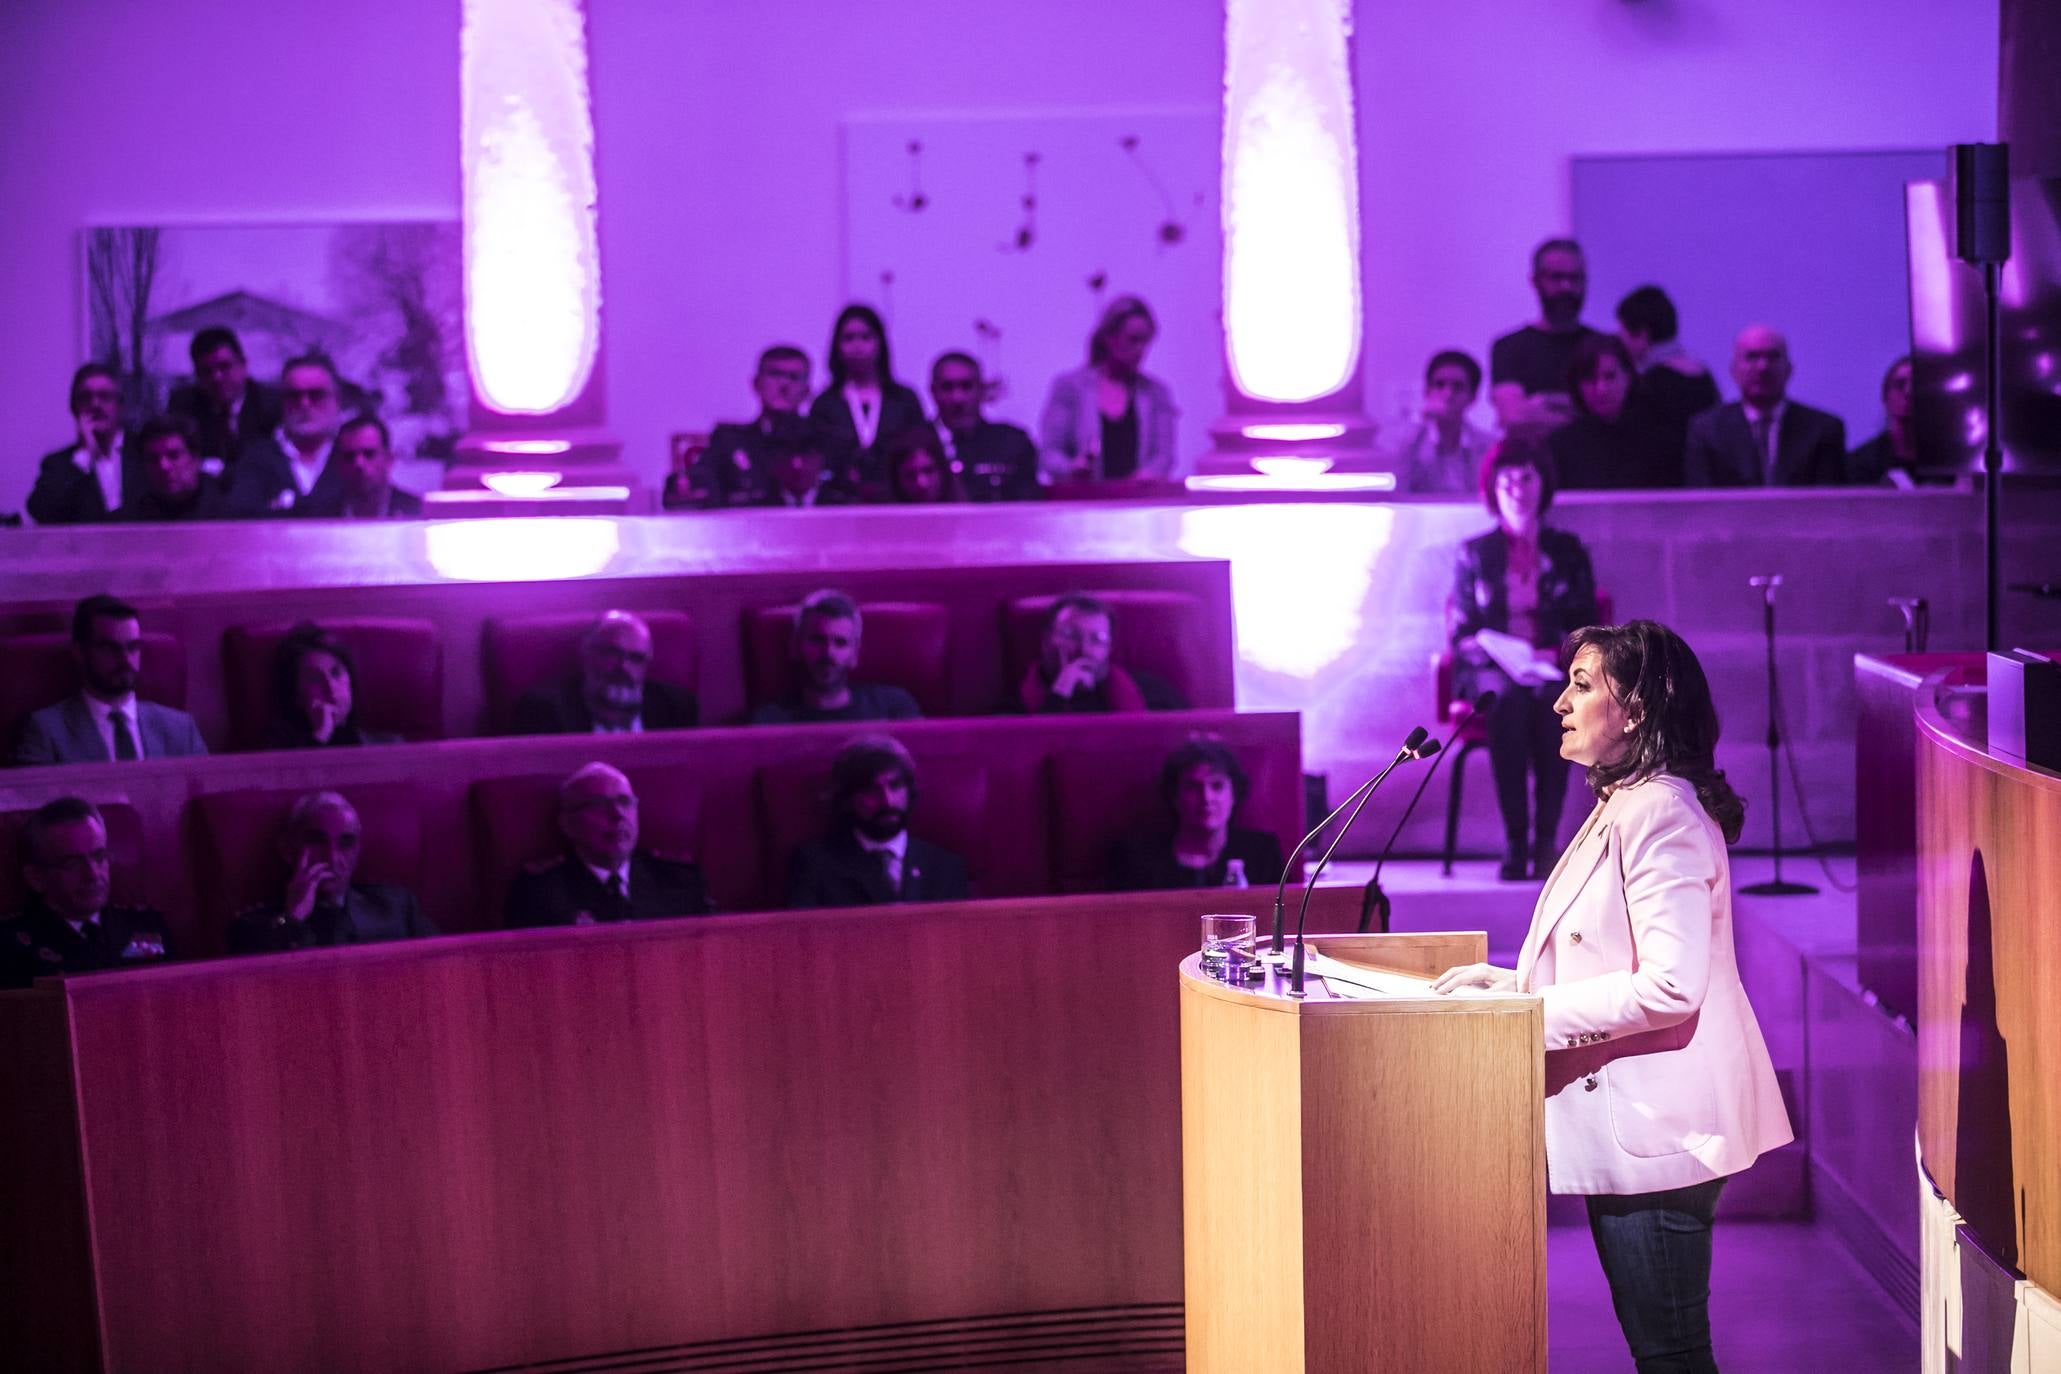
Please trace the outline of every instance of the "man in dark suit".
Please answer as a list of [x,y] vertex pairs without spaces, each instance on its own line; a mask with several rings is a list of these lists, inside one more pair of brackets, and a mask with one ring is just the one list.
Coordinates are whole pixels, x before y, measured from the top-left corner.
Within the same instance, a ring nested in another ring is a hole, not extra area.
[[19,837],[22,874],[32,896],[23,911],[0,925],[0,987],[24,988],[40,977],[87,972],[160,961],[172,957],[163,916],[152,909],[110,905],[111,881],[105,824],[94,804],[68,796],[46,803],[33,814]]
[[141,668],[142,638],[137,610],[111,596],[97,595],[78,603],[72,621],[73,651],[79,661],[84,687],[78,695],[33,713],[25,723],[14,762],[26,766],[192,756],[209,752],[191,716],[175,708],[138,700],[135,691]]
[[383,419],[363,412],[344,422],[338,429],[325,475],[335,473],[335,482],[320,483],[292,509],[301,517],[344,519],[399,519],[420,517],[424,508],[420,497],[392,485],[393,457],[390,432]]
[[788,700],[763,704],[750,716],[753,724],[782,724],[917,719],[923,714],[912,696],[904,689],[889,684],[855,681],[850,677],[859,660],[862,629],[861,609],[849,595],[832,588],[810,594],[799,610],[789,650],[796,686]]
[[917,777],[913,759],[899,742],[885,735],[858,739],[841,750],[831,767],[832,826],[822,839],[798,846],[789,864],[788,905],[795,908],[864,906],[908,902],[965,900],[969,894],[968,870],[962,857],[910,834],[907,827],[915,798]]
[[341,481],[341,471],[329,461],[342,416],[342,380],[334,364],[325,356],[313,352],[290,359],[283,368],[281,385],[282,417],[277,429],[245,445],[234,462],[231,478],[231,501],[242,514],[254,516],[284,514],[307,499],[334,500],[333,490]]
[[653,651],[651,631],[642,618],[623,610],[609,610],[587,632],[580,643],[580,672],[556,683],[530,689],[519,698],[514,709],[514,734],[640,733],[653,730],[693,727],[698,721],[698,703],[692,691],[647,679]]
[[69,400],[75,435],[73,442],[42,457],[26,507],[29,517],[42,526],[111,520],[130,495],[142,489],[141,458],[126,443],[122,425],[122,385],[117,373],[103,363],[87,363],[74,371]]
[[199,456],[209,461],[212,473],[219,476],[246,448],[272,435],[282,421],[280,399],[275,389],[250,379],[246,356],[237,334],[226,326],[209,326],[194,333],[189,348],[195,382],[175,389],[167,401],[166,412],[188,418],[196,427]]
[[362,826],[349,800],[331,791],[306,793],[294,802],[280,838],[280,853],[291,869],[281,898],[246,910],[231,926],[227,942],[232,953],[280,952],[310,947],[416,938],[438,934],[436,927],[425,917],[414,895],[403,886],[357,882],[352,879],[361,853]]
[[810,392],[811,369],[808,355],[796,346],[781,344],[767,348],[761,354],[750,386],[761,405],[759,417],[748,423],[719,423],[712,432],[706,450],[692,471],[684,475],[685,490],[669,494],[668,504],[717,508],[773,504],[778,486],[775,457],[782,440],[795,438],[807,428],[799,413]]
[[1767,325],[1751,325],[1737,335],[1731,370],[1742,400],[1705,410],[1690,423],[1684,455],[1688,487],[1840,485],[1846,477],[1846,438],[1843,422],[1834,415],[1788,400],[1787,387],[1793,370],[1785,337]]
[[559,827],[568,847],[565,854],[532,866],[516,879],[507,898],[505,921],[510,928],[699,916],[711,911],[700,872],[694,864],[640,850],[637,799],[625,775],[598,761],[581,767],[560,784],[558,803]]
[[142,456],[142,486],[127,497],[116,516],[121,521],[157,523],[225,519],[231,515],[226,489],[219,479],[205,472],[193,423],[183,415],[167,414],[148,421],[137,434],[136,447]]
[[1027,433],[1017,426],[987,420],[981,412],[988,389],[979,363],[965,352],[946,352],[932,366],[930,388],[936,411],[936,428],[952,468],[969,502],[1038,499],[1045,494],[1038,481],[1038,451]]

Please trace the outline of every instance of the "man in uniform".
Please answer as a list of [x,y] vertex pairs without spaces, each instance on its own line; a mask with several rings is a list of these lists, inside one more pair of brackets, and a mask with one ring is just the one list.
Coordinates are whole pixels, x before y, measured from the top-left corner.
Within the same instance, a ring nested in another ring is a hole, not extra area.
[[25,988],[37,978],[140,965],[172,957],[163,916],[153,909],[110,905],[111,881],[105,822],[96,807],[88,801],[68,796],[46,803],[33,814],[19,836],[22,874],[31,895],[22,913],[0,925],[0,987]]
[[352,803],[336,792],[318,791],[302,795],[293,803],[278,845],[290,872],[281,898],[247,910],[232,924],[227,942],[232,953],[278,952],[310,947],[414,938],[438,934],[407,887],[352,881],[361,853],[362,826]]
[[596,762],[577,769],[559,786],[558,820],[568,850],[558,857],[533,866],[515,879],[506,904],[506,924],[510,927],[565,925],[705,915],[711,910],[699,870],[693,863],[663,857],[638,848],[639,824],[637,799],[625,775],[607,764]]

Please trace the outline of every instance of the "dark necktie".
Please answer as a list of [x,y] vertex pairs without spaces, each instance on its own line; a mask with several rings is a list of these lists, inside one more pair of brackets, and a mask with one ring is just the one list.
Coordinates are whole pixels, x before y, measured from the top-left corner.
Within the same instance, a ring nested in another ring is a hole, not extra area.
[[895,869],[895,857],[892,850],[883,848],[873,851],[880,870],[882,881],[886,889],[894,899],[898,900],[900,896],[900,887]]
[[1775,462],[1770,443],[1773,420],[1772,414],[1754,418],[1752,425],[1752,434],[1756,452],[1757,463],[1765,485],[1773,485],[1775,480]]
[[115,761],[135,761],[141,756],[126,713],[120,710],[112,710],[108,717],[113,739]]
[[619,870],[609,874],[608,890],[613,903],[618,909],[624,910],[628,909],[628,902],[624,874]]

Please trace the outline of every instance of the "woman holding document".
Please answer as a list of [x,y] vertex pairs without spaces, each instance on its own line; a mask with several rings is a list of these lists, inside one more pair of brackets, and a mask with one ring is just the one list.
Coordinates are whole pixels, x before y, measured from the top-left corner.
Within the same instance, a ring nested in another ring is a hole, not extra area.
[[[1569,633],[1597,619],[1597,600],[1590,557],[1576,535],[1542,525],[1555,490],[1554,465],[1538,439],[1512,436],[1501,440],[1483,460],[1480,493],[1498,527],[1462,545],[1448,607],[1457,694],[1470,700],[1486,689],[1498,694],[1487,720],[1487,744],[1507,841],[1499,876],[1508,882],[1544,875],[1554,856],[1568,777],[1552,703],[1561,679],[1560,645]],[[1536,777],[1535,825],[1527,804],[1527,776]]]
[[1433,984],[1441,994],[1474,987],[1539,994],[1544,1012],[1547,1165],[1550,1191],[1587,1195],[1590,1224],[1621,1325],[1640,1371],[1714,1371],[1707,1307],[1712,1218],[1723,1180],[1793,1137],[1772,1067],[1736,966],[1726,845],[1738,838],[1745,806],[1713,763],[1719,723],[1704,673],[1686,642],[1654,621],[1576,631],[1567,685],[1555,703],[1565,759],[1585,765],[1599,801],[1545,885],[1514,971],[1479,963],[1449,970]]

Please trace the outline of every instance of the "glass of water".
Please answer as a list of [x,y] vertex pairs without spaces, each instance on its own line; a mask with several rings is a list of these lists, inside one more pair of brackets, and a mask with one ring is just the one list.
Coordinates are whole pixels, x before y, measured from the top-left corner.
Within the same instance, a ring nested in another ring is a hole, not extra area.
[[1253,915],[1209,914],[1202,917],[1201,971],[1206,976],[1228,982],[1238,982],[1256,957],[1256,919]]

